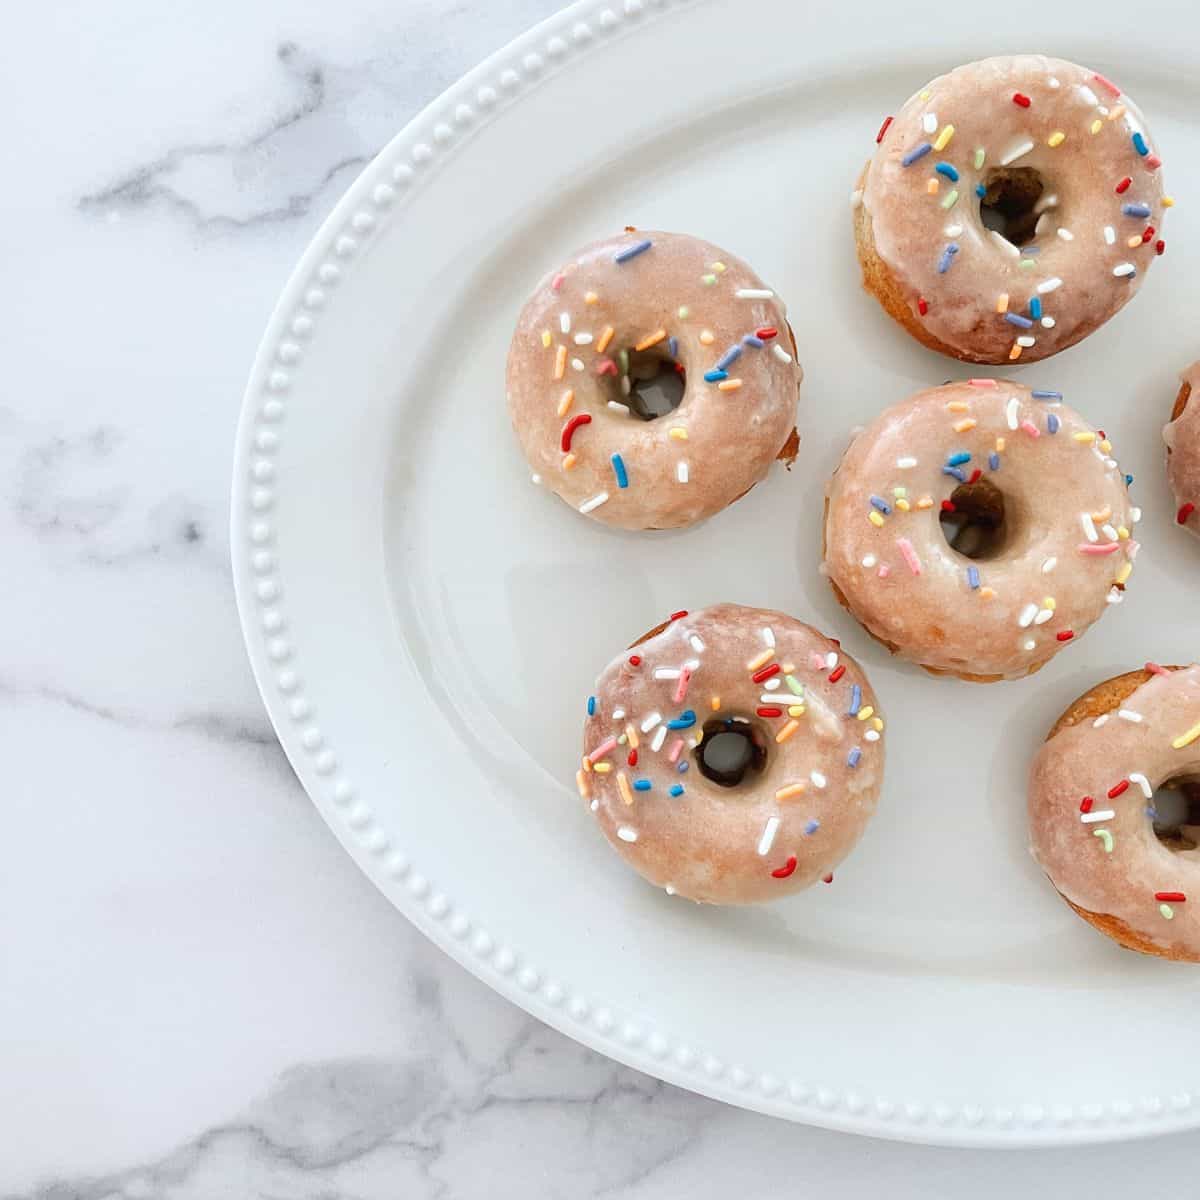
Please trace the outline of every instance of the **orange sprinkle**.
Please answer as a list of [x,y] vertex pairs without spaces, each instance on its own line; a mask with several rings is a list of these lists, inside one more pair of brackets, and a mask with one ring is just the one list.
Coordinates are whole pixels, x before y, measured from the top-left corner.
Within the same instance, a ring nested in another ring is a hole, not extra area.
[[706,329],[700,332],[699,339],[703,345],[711,345],[715,339],[711,331]]
[[738,378],[724,380],[718,383],[718,389],[722,391],[730,391],[739,389],[742,385],[742,380]]
[[946,406],[948,411],[953,412],[965,412],[969,410],[968,402],[958,400],[948,402]]
[[585,799],[589,799],[591,794],[590,782],[585,771],[581,769],[577,771],[576,779],[578,791],[581,798]]
[[751,660],[746,665],[746,669],[750,671],[756,671],[767,663],[774,655],[774,648],[767,648],[760,654]]
[[599,297],[595,291],[588,291],[585,295],[584,299],[586,304],[593,304],[597,303]]
[[559,380],[564,379],[567,355],[567,351],[565,345],[559,345],[557,349],[554,373],[554,379]]
[[919,498],[916,505],[918,509],[924,510],[932,507],[933,501],[930,496],[924,496]]
[[927,193],[931,195],[939,193],[939,181],[937,177],[933,176],[927,181]]
[[1014,342],[1013,346],[1011,348],[1008,356],[1010,360],[1016,360],[1022,355],[1022,347],[1018,344]]
[[562,467],[564,471],[572,469],[578,461],[577,456],[574,452],[570,452],[565,455],[562,461]]
[[963,433],[973,428],[977,425],[977,421],[973,418],[965,418],[954,423],[953,428],[956,433]]
[[666,331],[660,328],[640,341],[636,343],[634,349],[639,352],[647,349],[663,341],[666,337]]
[[1113,108],[1109,113],[1107,119],[1111,122],[1119,119],[1125,114],[1126,110],[1125,105],[1121,104]]
[[624,772],[618,773],[618,788],[622,799],[627,806],[632,806],[634,799],[633,794],[629,784],[628,778]]
[[672,427],[669,431],[669,435],[672,439],[679,440],[688,440],[688,434],[686,428],[676,426],[678,427]]
[[995,311],[999,314],[1003,314],[1008,311],[1009,301],[1009,295],[1006,293],[1002,293],[997,296]]
[[721,706],[721,699],[719,695],[713,695],[710,699],[710,706],[713,711],[718,711]]
[[790,738],[796,731],[799,727],[799,722],[794,719],[790,719],[783,727],[775,737],[775,741],[781,744]]
[[996,594],[993,588],[989,586],[985,586],[980,589],[980,596],[985,599],[990,599],[994,598]]
[[597,353],[604,353],[611,341],[614,335],[614,328],[610,325],[606,326],[597,343]]
[[569,410],[574,400],[574,393],[573,389],[568,389],[561,398],[557,408],[557,415],[560,417],[564,416]]
[[638,733],[635,727],[632,723],[627,723],[625,731],[630,749],[637,749],[639,745]]
[[791,784],[777,790],[775,795],[776,801],[786,801],[802,794],[805,790],[805,785],[802,781],[797,783]]

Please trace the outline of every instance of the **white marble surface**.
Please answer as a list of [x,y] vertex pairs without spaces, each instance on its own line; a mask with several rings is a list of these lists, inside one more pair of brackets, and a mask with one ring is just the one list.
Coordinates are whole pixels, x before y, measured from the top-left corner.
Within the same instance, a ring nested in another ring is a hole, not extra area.
[[0,536],[5,549],[0,628],[0,739],[6,768],[4,848],[0,873],[0,1195],[27,1197],[646,1197],[811,1194],[914,1196],[1164,1193],[1187,1175],[1194,1136],[1129,1146],[1006,1156],[889,1145],[787,1125],[711,1103],[610,1064],[530,1020],[439,954],[381,899],[336,845],[291,775],[259,704],[243,655],[231,591],[226,528],[230,451],[243,381],[264,320],[291,264],[356,168],[454,76],[555,7],[554,0],[442,4],[429,0],[210,0],[204,3],[21,4],[0,52],[0,91],[8,119],[0,300],[7,384],[0,391]]

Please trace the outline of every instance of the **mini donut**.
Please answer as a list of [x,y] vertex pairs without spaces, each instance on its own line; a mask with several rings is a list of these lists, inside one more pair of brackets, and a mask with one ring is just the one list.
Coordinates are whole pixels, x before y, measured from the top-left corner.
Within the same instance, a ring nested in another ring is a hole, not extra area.
[[1191,399],[1200,387],[1200,360],[1187,368],[1183,373],[1170,420],[1164,428],[1163,435],[1166,446],[1166,468],[1168,480],[1174,496],[1176,508],[1176,522],[1192,533],[1200,536],[1200,517],[1194,517],[1200,497],[1200,404],[1192,404]]
[[1060,894],[1077,914],[1125,948],[1176,960],[1200,961],[1200,700],[1200,666],[1167,668],[1147,663],[1146,668],[1108,679],[1076,700],[1056,722],[1034,760],[1029,784],[1028,811],[1032,853]]
[[1131,533],[1141,513],[1129,503],[1126,478],[1111,455],[1112,445],[1053,391],[1034,391],[1011,381],[978,379],[927,389],[885,410],[852,441],[827,488],[823,567],[840,602],[876,637],[893,651],[931,670],[978,682],[1021,677],[1037,669],[1089,627],[1111,603],[1120,603],[1137,549]]
[[876,807],[884,766],[880,707],[862,669],[835,641],[781,612],[721,603],[694,613],[678,612],[604,669],[588,702],[578,786],[609,842],[642,877],[671,893],[712,904],[746,904],[778,898],[825,880],[856,844]]
[[[690,525],[720,511],[762,479],[776,458],[791,464],[798,441],[795,419],[801,372],[784,304],[744,262],[703,240],[679,234],[634,230],[585,247],[544,278],[522,310],[507,358],[507,398],[512,425],[537,482],[592,519],[627,529],[664,529]],[[653,393],[642,389],[647,380],[656,382]]]
[[865,287],[910,334],[930,348],[964,361],[986,363],[1039,360],[1075,344],[1113,316],[1136,292],[1152,260],[1166,248],[1159,234],[1170,198],[1163,195],[1160,161],[1139,110],[1112,82],[1085,67],[1039,55],[1000,56],[962,66],[933,80],[885,121],[876,139],[878,146],[853,195],[855,236]]

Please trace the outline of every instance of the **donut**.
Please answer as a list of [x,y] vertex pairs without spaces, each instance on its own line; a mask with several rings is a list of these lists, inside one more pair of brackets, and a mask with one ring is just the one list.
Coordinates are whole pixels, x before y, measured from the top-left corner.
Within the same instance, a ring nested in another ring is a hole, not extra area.
[[933,671],[979,682],[1021,677],[1036,669],[1077,638],[1112,604],[1120,602],[1138,548],[1131,532],[1141,513],[1130,504],[1126,484],[1104,432],[1093,428],[1054,391],[1032,390],[1011,381],[977,379],[924,390],[884,411],[853,439],[827,487],[823,568],[839,600],[871,634],[895,652]]
[[876,806],[885,762],[878,702],[860,666],[831,638],[779,611],[722,603],[693,613],[677,612],[603,670],[588,701],[577,787],[613,848],[650,883],[695,901],[728,905],[770,901],[825,880],[859,840]]
[[1200,535],[1200,517],[1194,517],[1200,497],[1200,404],[1192,404],[1191,399],[1200,387],[1200,360],[1185,370],[1169,421],[1164,428],[1163,435],[1166,446],[1166,468],[1168,480],[1174,496],[1176,509],[1175,516],[1176,523],[1194,534]]
[[585,246],[542,280],[520,314],[507,362],[507,400],[514,431],[533,472],[532,478],[582,513],[608,525],[634,530],[684,527],[719,512],[765,477],[774,460],[793,461],[798,441],[795,420],[801,372],[784,304],[744,262],[703,240],[680,234],[629,230],[622,236]]
[[1133,296],[1154,257],[1163,253],[1163,210],[1173,202],[1163,192],[1159,155],[1137,107],[1106,77],[1067,61],[1038,55],[999,56],[961,66],[927,84],[878,130],[877,148],[853,192],[855,238],[865,286],[896,321],[925,346],[964,361],[983,363],[1042,359],[1076,343],[1113,316]]
[[1200,961],[1200,834],[1200,666],[1163,667],[1148,663],[1145,668],[1108,679],[1077,699],[1057,721],[1033,761],[1028,794],[1028,813],[1032,854],[1062,897],[1084,919],[1123,947],[1170,959]]

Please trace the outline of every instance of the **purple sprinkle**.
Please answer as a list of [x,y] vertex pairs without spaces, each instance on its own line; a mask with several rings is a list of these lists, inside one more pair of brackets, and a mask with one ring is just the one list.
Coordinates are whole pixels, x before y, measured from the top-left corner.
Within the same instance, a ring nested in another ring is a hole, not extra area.
[[668,339],[668,351],[672,358],[676,358],[678,350],[678,339],[674,336],[670,336]]
[[1004,318],[1007,322],[1021,328],[1029,328],[1033,326],[1033,321],[1021,315],[1011,312],[1007,312]]
[[869,499],[872,506],[884,515],[890,515],[891,509],[889,505],[880,497],[876,495],[871,495]]
[[861,688],[859,684],[853,684],[850,705],[847,715],[852,716],[856,716],[861,708]]
[[723,370],[733,363],[743,353],[740,345],[735,344],[728,349],[715,365],[715,369],[719,370]]
[[961,483],[966,483],[966,474],[959,468],[946,465],[942,467],[942,473],[956,479]]
[[939,274],[945,273],[949,268],[955,256],[959,251],[959,244],[951,242],[944,250],[937,268]]
[[764,344],[763,340],[752,334],[748,334],[743,336],[742,340],[743,344],[756,348],[761,348]]
[[1063,397],[1063,393],[1059,391],[1043,390],[1034,390],[1030,393],[1034,399],[1048,401],[1061,401]]
[[932,145],[928,142],[924,142],[908,152],[901,160],[901,165],[906,168],[922,158],[932,150]]
[[1048,413],[1047,418],[1047,427],[1048,433],[1053,434],[1057,433],[1060,427],[1060,420],[1056,414],[1052,413]]
[[1145,218],[1151,216],[1151,210],[1149,206],[1141,203],[1127,203],[1122,205],[1122,213],[1127,216],[1138,218]]
[[1000,457],[998,453],[992,452],[989,456],[988,464],[990,469],[994,471],[998,469],[1000,465]]
[[816,832],[820,826],[820,822],[815,819],[810,819],[806,824],[804,830],[805,835],[810,835]]
[[652,241],[647,239],[625,247],[615,253],[614,260],[616,263],[621,264],[641,254],[647,250],[652,246]]
[[852,768],[856,767],[861,758],[861,749],[858,747],[853,747],[850,752],[847,759],[847,765]]
[[967,567],[967,578],[969,586],[973,590],[979,589],[980,584],[980,578],[978,569],[972,565]]

